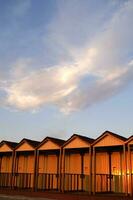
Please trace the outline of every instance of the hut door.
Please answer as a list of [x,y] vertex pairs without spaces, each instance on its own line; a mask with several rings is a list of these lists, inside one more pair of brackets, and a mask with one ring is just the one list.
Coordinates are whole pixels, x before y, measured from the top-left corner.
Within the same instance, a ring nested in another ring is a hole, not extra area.
[[109,159],[109,173],[107,179],[108,177],[108,182],[107,180],[108,184],[108,191],[111,192],[112,192],[112,183],[113,177],[111,167],[112,166],[111,153],[110,152],[108,153]]
[[123,183],[122,168],[123,166],[122,161],[123,159],[122,152],[113,152],[111,155],[111,168],[112,168],[111,170],[113,179],[112,180],[112,191],[118,193],[119,193],[123,192],[123,188],[122,183]]
[[111,188],[110,187],[110,168],[109,166],[111,161],[109,157],[109,154],[106,152],[101,152],[99,153],[100,152],[96,153],[96,192],[109,192]]
[[28,173],[28,156],[26,154],[24,157],[24,166],[23,171],[24,173]]

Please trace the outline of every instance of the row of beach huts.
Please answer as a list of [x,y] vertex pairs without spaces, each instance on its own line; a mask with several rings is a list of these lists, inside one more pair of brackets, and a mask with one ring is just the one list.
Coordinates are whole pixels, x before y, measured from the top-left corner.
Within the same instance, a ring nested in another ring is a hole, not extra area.
[[76,134],[73,135],[66,141],[57,138],[47,137],[41,142],[25,139],[24,139],[17,143],[6,141],[1,141],[0,146],[0,189],[9,188],[13,190],[26,189],[35,191],[42,190],[56,190],[62,192],[72,191],[88,192],[89,194],[104,193],[109,193],[129,195],[133,196],[133,136],[126,138],[106,130],[95,140],[88,137]]

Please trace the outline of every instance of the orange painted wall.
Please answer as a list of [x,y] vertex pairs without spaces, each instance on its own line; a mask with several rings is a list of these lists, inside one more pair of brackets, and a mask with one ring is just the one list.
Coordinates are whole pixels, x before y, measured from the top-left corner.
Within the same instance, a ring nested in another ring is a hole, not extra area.
[[30,155],[19,155],[17,159],[19,160],[17,161],[18,163],[18,173],[34,173],[34,154]]
[[8,155],[4,154],[1,160],[1,173],[11,173],[12,169],[12,155]]
[[55,155],[39,155],[39,168],[38,172],[41,173],[57,173],[57,156]]
[[111,135],[107,135],[100,140],[93,146],[97,147],[97,146],[99,147],[102,146],[100,147],[104,146],[102,147],[108,146],[112,146],[123,145],[123,141]]
[[[128,193],[131,193],[131,189],[133,192],[133,175],[132,176],[132,182],[131,184],[130,173],[130,166],[129,168],[130,162],[129,155],[127,152],[127,161],[126,159],[127,163],[127,177],[128,189]],[[130,152],[131,160],[131,173],[133,174],[133,155],[133,151]]]
[[81,158],[80,154],[69,154],[65,156],[65,173],[68,173],[81,174]]
[[[31,154],[26,154],[28,155],[22,154],[17,154],[16,161],[15,175],[14,180],[14,186],[22,188],[21,187],[27,188],[26,187],[32,188],[33,187],[34,175],[34,160],[35,158],[33,153]],[[27,183],[28,181],[28,186],[26,185]],[[27,174],[27,179],[26,176],[26,172]],[[25,183],[24,181],[25,179]],[[17,173],[19,174],[16,174]]]
[[[40,154],[39,157],[38,174],[39,172],[38,177],[38,185],[37,183],[38,189],[46,188],[45,189],[53,188],[51,189],[57,189],[58,187],[57,171],[57,167],[59,166],[57,155],[52,155]],[[43,175],[44,173],[46,175]],[[41,174],[42,172],[43,174]],[[49,182],[50,180],[50,184]],[[44,185],[45,183],[45,187]],[[50,174],[52,175],[49,175]]]
[[[112,152],[111,155],[111,174],[113,175],[111,179],[107,176],[107,174],[109,175],[110,174],[109,167],[109,156],[107,152],[103,152],[99,153],[97,151],[96,156],[96,191],[98,192],[105,191],[109,191],[110,185],[110,180],[111,182],[111,190],[114,192],[123,192],[125,191],[124,184],[124,173],[123,175],[124,169],[124,160],[123,153],[117,152]],[[101,180],[102,182],[102,190],[101,187]],[[107,183],[108,181],[108,185]],[[103,175],[100,175],[101,174]]]
[[101,174],[99,173],[104,174],[108,174],[109,172],[108,158],[108,154],[105,152],[101,152],[103,153],[96,153],[96,174]]

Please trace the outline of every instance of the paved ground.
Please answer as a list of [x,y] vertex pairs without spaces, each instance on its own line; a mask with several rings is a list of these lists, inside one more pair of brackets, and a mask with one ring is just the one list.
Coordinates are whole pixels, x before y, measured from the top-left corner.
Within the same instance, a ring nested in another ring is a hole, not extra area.
[[[0,195],[0,200],[55,200],[53,199],[47,198],[41,197],[43,198],[36,197],[32,197],[18,196],[14,196],[4,195]],[[104,200],[102,199],[107,200],[113,200],[111,199],[115,200],[113,199],[118,200],[129,200],[129,199],[130,198],[125,197],[116,197],[118,198],[114,197],[116,198],[112,197],[102,197],[104,196],[100,197],[92,197],[90,196],[86,199],[91,200],[96,200],[94,199],[99,200]],[[71,199],[79,200],[79,198],[75,198],[75,195],[74,198]],[[80,198],[81,200],[83,199],[81,198]],[[130,199],[130,200],[131,200],[131,197]]]
[[63,194],[58,192],[42,192],[24,191],[18,191],[7,189],[9,190],[0,190],[0,200],[133,200],[133,197],[120,196],[120,195],[117,196],[113,195],[101,194],[103,195],[89,196],[88,194],[80,193],[79,194],[75,193],[67,193]]
[[1,195],[0,196],[0,200],[52,200],[54,199],[43,198],[35,197],[37,198],[31,197],[17,196]]

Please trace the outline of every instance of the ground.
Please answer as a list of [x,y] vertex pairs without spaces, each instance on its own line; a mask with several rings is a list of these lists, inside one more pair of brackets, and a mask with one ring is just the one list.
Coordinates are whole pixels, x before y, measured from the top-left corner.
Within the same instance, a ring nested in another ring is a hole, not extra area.
[[67,193],[63,194],[58,192],[42,192],[24,191],[18,191],[7,189],[9,190],[0,190],[0,200],[113,200],[133,200],[133,197],[119,196],[121,195],[115,196],[114,194],[110,195],[105,194],[93,196],[91,196],[87,194],[79,193],[80,194],[74,193]]

